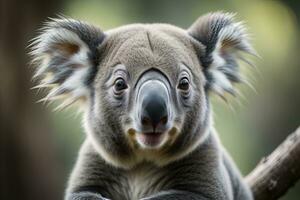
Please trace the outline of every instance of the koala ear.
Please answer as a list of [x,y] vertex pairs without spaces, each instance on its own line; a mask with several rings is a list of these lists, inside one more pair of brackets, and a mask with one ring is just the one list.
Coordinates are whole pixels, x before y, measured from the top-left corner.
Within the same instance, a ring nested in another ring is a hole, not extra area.
[[188,29],[188,33],[205,47],[203,52],[199,52],[199,58],[203,68],[207,81],[206,88],[212,90],[223,97],[225,93],[235,94],[235,91],[231,83],[242,82],[239,72],[237,60],[240,59],[249,62],[238,53],[240,52],[244,52],[249,54],[256,55],[248,40],[248,37],[245,28],[241,22],[234,22],[234,14],[217,12],[215,13],[211,13],[201,17]]
[[40,101],[51,101],[64,96],[65,100],[58,108],[63,108],[71,104],[80,99],[85,99],[89,93],[89,87],[97,71],[97,67],[99,60],[99,48],[105,36],[102,31],[95,27],[85,23],[71,19],[59,18],[61,19],[55,19],[47,23],[45,27],[42,29],[42,33],[35,39],[31,45],[32,49],[31,54],[33,58],[33,63],[38,67],[34,77],[37,77],[41,80],[39,85],[34,88],[51,88],[49,94],[43,99]]

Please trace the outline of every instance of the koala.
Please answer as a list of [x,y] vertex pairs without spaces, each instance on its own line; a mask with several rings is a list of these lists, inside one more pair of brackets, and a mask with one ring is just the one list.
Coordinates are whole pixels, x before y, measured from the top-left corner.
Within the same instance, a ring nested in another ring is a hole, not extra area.
[[54,19],[47,23],[40,34],[33,42],[31,54],[37,67],[35,75],[41,81],[37,88],[50,88],[49,94],[42,101],[64,100],[59,106],[59,110],[80,101],[83,112],[83,126],[86,133],[86,138],[80,150],[77,161],[68,183],[65,196],[65,200],[168,200],[209,200],[253,200],[251,192],[234,163],[220,142],[213,124],[211,105],[209,101],[210,93],[214,92],[224,98],[226,94],[235,94],[234,84],[243,81],[239,72],[238,59],[245,59],[245,54],[255,55],[242,22],[235,22],[234,14],[218,12],[207,14],[196,20],[187,30],[168,24],[134,24],[122,26],[105,32],[90,24],[72,19],[64,18]]

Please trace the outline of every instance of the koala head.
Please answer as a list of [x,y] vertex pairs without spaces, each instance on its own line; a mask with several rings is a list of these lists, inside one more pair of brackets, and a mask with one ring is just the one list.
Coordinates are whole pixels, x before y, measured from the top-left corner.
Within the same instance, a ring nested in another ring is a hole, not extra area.
[[249,43],[244,28],[241,23],[234,22],[232,14],[220,13],[212,13],[201,17],[187,30],[165,24],[135,24],[124,26],[105,32],[91,25],[71,19],[59,19],[49,22],[41,34],[33,43],[32,55],[37,66],[36,77],[41,77],[41,84],[36,87],[48,87],[52,89],[44,100],[50,101],[60,98],[65,100],[60,107],[65,107],[80,100],[84,103],[84,126],[88,136],[95,148],[108,163],[120,167],[129,168],[144,160],[152,162],[158,165],[163,165],[180,158],[192,151],[205,139],[211,127],[211,117],[208,96],[209,91],[213,91],[222,96],[226,93],[235,93],[232,84],[241,81],[238,68],[237,59],[241,57],[238,52],[254,53]]

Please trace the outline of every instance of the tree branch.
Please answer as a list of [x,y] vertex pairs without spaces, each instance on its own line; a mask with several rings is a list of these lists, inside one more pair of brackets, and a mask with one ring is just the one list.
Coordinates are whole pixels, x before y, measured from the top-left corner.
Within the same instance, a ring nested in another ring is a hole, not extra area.
[[277,199],[285,194],[291,186],[292,187],[300,178],[300,126],[296,131],[289,136],[280,146],[267,157],[262,159],[255,169],[246,177],[246,181],[250,186],[254,195],[255,200],[273,200]]

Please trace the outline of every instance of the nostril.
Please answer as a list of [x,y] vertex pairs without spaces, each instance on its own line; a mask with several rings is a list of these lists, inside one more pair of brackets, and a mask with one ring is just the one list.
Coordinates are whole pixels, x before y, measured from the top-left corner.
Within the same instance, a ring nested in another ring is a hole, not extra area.
[[162,117],[160,121],[163,125],[167,124],[168,120],[168,116],[167,115],[163,117]]
[[152,124],[151,119],[147,118],[149,117],[143,116],[141,119],[142,126],[143,124],[144,126],[147,125],[151,125]]

